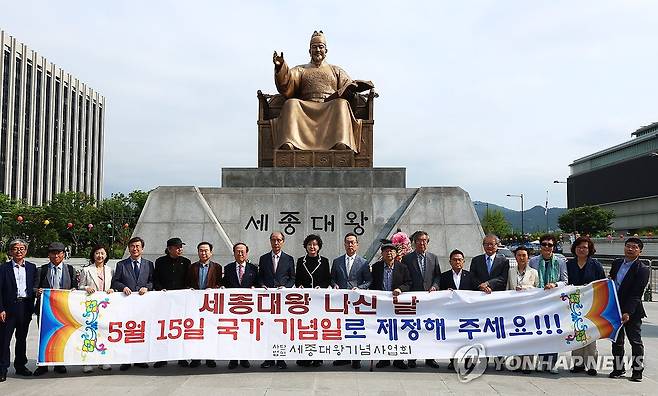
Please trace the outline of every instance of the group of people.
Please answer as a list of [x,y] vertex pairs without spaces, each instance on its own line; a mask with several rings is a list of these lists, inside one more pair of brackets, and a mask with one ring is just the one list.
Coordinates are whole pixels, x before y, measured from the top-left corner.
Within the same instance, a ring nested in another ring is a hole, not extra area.
[[[553,254],[556,238],[550,234],[540,237],[541,253],[530,259],[528,249],[522,245],[515,250],[517,266],[511,266],[507,257],[497,253],[499,241],[495,235],[486,235],[482,244],[484,253],[473,258],[469,270],[464,269],[465,254],[456,248],[449,254],[450,270],[441,271],[438,257],[429,251],[430,238],[427,232],[417,231],[412,236],[413,250],[409,252],[388,240],[382,240],[381,259],[371,266],[358,253],[359,243],[357,235],[349,232],[344,238],[345,254],[334,259],[331,266],[328,259],[320,254],[323,243],[320,236],[311,234],[302,241],[307,254],[297,260],[283,251],[285,234],[273,231],[270,236],[271,251],[259,256],[258,265],[249,262],[249,247],[241,241],[233,246],[234,261],[223,266],[213,261],[213,245],[205,240],[197,245],[198,260],[193,263],[183,255],[183,241],[179,238],[169,238],[164,255],[153,262],[143,258],[144,240],[139,237],[131,238],[128,245],[129,257],[118,262],[115,269],[108,266],[108,252],[104,246],[96,246],[90,251],[90,264],[77,273],[72,266],[64,263],[65,246],[59,242],[50,243],[48,250],[49,263],[38,268],[27,260],[28,244],[22,239],[11,240],[8,248],[11,260],[0,266],[0,382],[5,381],[10,363],[10,341],[15,337],[14,369],[19,376],[39,376],[48,372],[48,366],[39,366],[33,373],[27,368],[26,341],[29,326],[44,289],[80,289],[92,294],[97,291],[144,294],[152,290],[206,289],[211,288],[315,288],[364,289],[390,291],[394,296],[406,292],[431,292],[441,290],[478,290],[487,294],[507,290],[549,289],[565,285],[584,285],[606,277],[602,264],[593,257],[595,250],[593,242],[587,237],[578,237],[570,247],[574,257],[565,261]],[[609,375],[613,379],[624,376],[623,358],[625,336],[632,346],[632,380],[641,381],[644,353],[640,330],[642,317],[646,317],[641,298],[649,279],[650,269],[639,257],[643,248],[642,240],[630,237],[625,243],[624,258],[615,260],[609,274],[616,286],[624,324],[612,349],[616,365]],[[572,352],[573,356],[583,357],[570,371],[597,375],[594,365],[597,351],[595,342]],[[557,354],[540,355],[539,369],[557,373],[555,366]],[[288,368],[285,361],[268,360],[260,364],[261,368]],[[416,368],[417,361],[394,360],[393,366],[399,369]],[[227,368],[250,367],[248,360],[230,360]],[[360,361],[338,361],[333,362],[334,366],[351,365],[354,370],[361,367]],[[178,366],[199,367],[201,360],[179,360]],[[321,366],[323,361],[296,361],[299,366]],[[426,359],[425,365],[434,368],[440,367],[435,359]],[[376,365],[377,369],[390,366],[391,361],[381,360]],[[55,365],[54,372],[65,373],[67,367]],[[216,361],[206,359],[205,366],[216,367]],[[164,367],[168,362],[160,361],[153,364],[155,368]],[[130,370],[131,364],[121,364],[120,371]],[[148,368],[148,363],[134,363],[135,367]],[[84,365],[83,372],[93,372],[93,367]],[[521,370],[528,374],[530,367],[522,366]],[[102,365],[101,370],[110,370],[112,366]],[[454,369],[455,361],[451,361],[447,368]],[[496,359],[499,367],[502,357]]]

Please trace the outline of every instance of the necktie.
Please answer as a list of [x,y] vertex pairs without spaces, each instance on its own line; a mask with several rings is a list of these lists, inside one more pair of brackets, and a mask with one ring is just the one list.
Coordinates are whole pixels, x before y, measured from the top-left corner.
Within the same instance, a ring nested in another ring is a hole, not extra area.
[[60,287],[61,276],[60,273],[60,268],[61,267],[57,266],[53,269],[55,269],[54,273],[53,286],[54,289],[59,289]]
[[418,256],[418,260],[421,271],[424,275],[426,269],[425,262],[425,257],[423,254],[419,254]]
[[241,285],[242,283],[242,282],[244,274],[244,267],[243,265],[239,265],[239,281]]
[[273,260],[273,270],[275,274],[278,267],[279,255],[274,255]]
[[202,290],[205,288],[208,267],[203,265],[200,266],[199,275],[199,289]]
[[138,262],[139,261],[135,260],[133,262],[133,269],[136,281],[137,280],[138,280],[140,272]]
[[491,275],[492,267],[492,260],[490,256],[487,256],[486,262],[489,275],[490,273]]
[[346,262],[347,272],[348,276],[349,276],[353,262],[353,258],[348,256]]

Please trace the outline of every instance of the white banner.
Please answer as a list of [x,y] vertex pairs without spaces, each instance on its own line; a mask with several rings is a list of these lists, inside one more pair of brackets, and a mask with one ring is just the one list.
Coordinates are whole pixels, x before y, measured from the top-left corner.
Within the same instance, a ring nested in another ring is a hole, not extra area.
[[622,322],[614,284],[609,280],[602,280],[583,287],[568,286],[550,290],[508,291],[489,294],[466,291],[410,292],[393,299],[391,292],[314,289],[235,289],[183,290],[130,295],[97,293],[89,295],[81,291],[45,290],[40,311],[39,346],[38,363],[44,365],[67,364],[110,364],[188,359],[327,360],[350,360],[452,358],[457,350],[466,345],[481,344],[487,356],[527,355],[573,350],[601,338],[615,338]]

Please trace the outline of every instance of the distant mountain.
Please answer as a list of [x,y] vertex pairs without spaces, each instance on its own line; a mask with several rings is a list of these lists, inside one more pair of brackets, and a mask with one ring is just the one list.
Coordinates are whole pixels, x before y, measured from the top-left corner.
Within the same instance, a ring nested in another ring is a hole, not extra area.
[[[537,205],[530,209],[524,210],[524,232],[529,233],[544,231],[547,229],[547,218],[544,207]],[[500,210],[515,231],[520,231],[521,217],[521,212],[490,203],[488,203],[489,210]],[[566,208],[548,208],[548,230],[553,231],[558,229],[557,221],[559,216],[567,210]],[[474,201],[474,206],[480,220],[485,216],[487,208],[487,202]]]

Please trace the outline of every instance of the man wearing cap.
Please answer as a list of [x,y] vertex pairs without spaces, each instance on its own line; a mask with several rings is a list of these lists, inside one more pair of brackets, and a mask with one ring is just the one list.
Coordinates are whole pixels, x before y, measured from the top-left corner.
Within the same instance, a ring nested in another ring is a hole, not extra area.
[[[438,256],[428,251],[430,240],[428,233],[419,229],[412,236],[412,241],[415,246],[415,250],[402,258],[402,263],[406,265],[409,270],[412,281],[411,291],[428,291],[430,292],[439,290],[439,286],[441,273]],[[439,368],[438,363],[433,359],[425,359],[425,365],[434,368]],[[408,364],[409,368],[416,368],[416,359],[409,359]]]
[[[213,253],[213,245],[209,242],[204,241],[197,244],[198,261],[190,265],[187,275],[186,284],[188,288],[200,290],[211,289],[216,289],[221,286],[222,272],[222,265],[211,260]],[[190,367],[195,368],[201,365],[201,360],[195,359],[190,361]],[[206,360],[206,366],[210,368],[215,368],[217,363],[213,360]]]
[[[40,297],[44,289],[77,290],[78,286],[77,274],[72,265],[63,263],[65,254],[65,245],[60,242],[52,242],[48,247],[48,251],[49,263],[40,267],[39,271],[36,310],[37,315],[39,314],[40,302]],[[48,366],[39,366],[34,372],[34,376],[40,376],[48,372]],[[61,374],[66,373],[66,366],[55,366],[54,371]]]
[[10,346],[12,337],[16,334],[14,366],[17,375],[26,376],[31,376],[32,372],[24,366],[27,364],[26,347],[26,341],[29,327],[34,310],[35,292],[38,281],[38,272],[35,264],[26,261],[28,243],[21,239],[14,239],[9,244],[9,255],[12,259],[0,266],[0,382],[6,381],[7,372],[11,358]]
[[[153,280],[154,266],[152,262],[142,257],[144,246],[144,240],[140,237],[132,237],[128,242],[128,249],[131,256],[122,260],[117,263],[114,275],[112,279],[112,287],[114,290],[121,291],[127,296],[135,292],[142,296],[149,290],[153,290]],[[132,364],[120,364],[120,371],[128,370]],[[142,368],[148,368],[148,363],[135,363],[134,366]]]
[[[349,149],[358,153],[362,127],[362,121],[355,118],[347,100],[340,97],[338,93],[357,85],[341,67],[329,64],[324,61],[327,53],[326,40],[322,31],[315,31],[311,36],[309,52],[311,58],[309,63],[290,68],[284,59],[283,52],[279,55],[275,50],[273,60],[275,68],[275,81],[278,92],[287,98],[282,107],[278,118],[271,120],[273,144],[275,149],[324,150],[342,150]],[[372,88],[371,83],[367,83],[368,87],[359,90]]]
[[[395,296],[410,290],[412,285],[412,280],[407,266],[395,260],[397,255],[396,247],[388,240],[382,240],[381,253],[382,251],[382,260],[372,265],[372,281],[370,285],[370,290],[375,290],[390,291]],[[407,369],[408,367],[403,360],[395,360],[393,366],[399,369]],[[391,365],[390,360],[380,360],[376,365],[377,368],[382,368]]]
[[[259,258],[258,273],[259,280],[263,288],[289,288],[295,286],[295,265],[294,258],[282,251],[285,241],[285,235],[279,231],[275,231],[270,234],[270,239],[271,251],[263,255]],[[275,360],[266,360],[259,366],[264,369],[272,367],[276,364],[279,369],[287,369],[287,363],[283,360],[273,361]]]
[[[165,255],[156,259],[153,279],[154,289],[159,291],[176,290],[181,290],[186,288],[186,279],[191,263],[189,259],[183,256],[183,245],[185,245],[180,238],[175,237],[168,240]],[[154,368],[159,368],[166,365],[167,361],[159,361],[153,364]],[[187,360],[178,360],[178,366],[185,367],[189,366]]]

